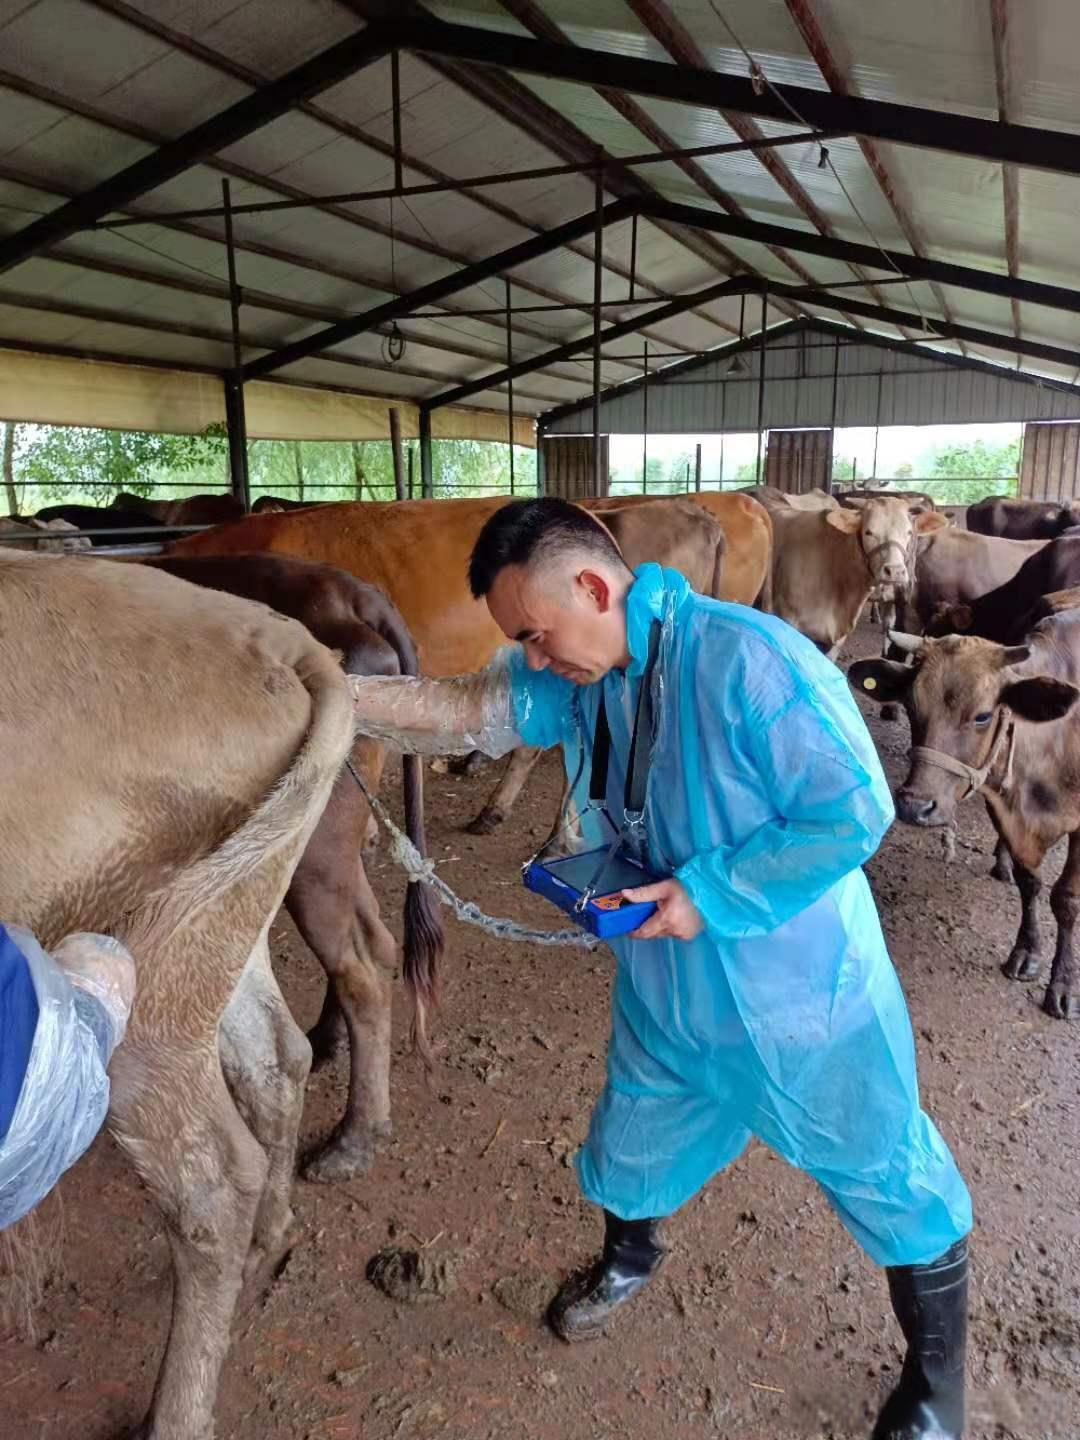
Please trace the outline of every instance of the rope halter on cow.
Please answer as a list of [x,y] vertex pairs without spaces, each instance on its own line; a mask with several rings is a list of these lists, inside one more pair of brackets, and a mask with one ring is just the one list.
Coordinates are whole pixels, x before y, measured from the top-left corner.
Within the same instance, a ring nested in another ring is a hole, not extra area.
[[1007,749],[1004,774],[999,785],[991,788],[999,792],[1008,786],[1011,776],[1016,734],[1015,722],[1004,708],[1000,713],[996,734],[986,761],[979,767],[973,767],[946,752],[927,746],[912,746],[908,754],[913,761],[922,761],[967,781],[967,788],[959,799],[966,800],[986,786],[996,763],[1003,744],[1007,744]]

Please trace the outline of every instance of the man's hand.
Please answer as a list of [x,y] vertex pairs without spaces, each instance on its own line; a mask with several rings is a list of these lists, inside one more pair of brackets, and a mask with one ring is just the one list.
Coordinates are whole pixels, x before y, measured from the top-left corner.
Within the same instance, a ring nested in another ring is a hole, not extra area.
[[695,939],[703,930],[705,922],[691,900],[688,891],[678,879],[671,878],[650,885],[624,890],[622,896],[633,902],[656,902],[659,908],[629,938],[647,940],[669,937],[687,941]]

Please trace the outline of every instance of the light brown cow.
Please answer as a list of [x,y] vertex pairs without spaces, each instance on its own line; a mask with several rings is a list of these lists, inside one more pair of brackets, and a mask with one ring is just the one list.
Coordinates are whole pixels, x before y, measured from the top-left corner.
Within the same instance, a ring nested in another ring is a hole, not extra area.
[[1070,838],[1065,866],[1051,893],[1051,907],[1058,924],[1058,939],[1043,1008],[1055,1018],[1080,1018],[1080,975],[1073,953],[1073,931],[1080,906],[1080,690],[1080,610],[1070,609],[1039,622],[1024,645],[1008,648],[980,638],[955,636],[935,640],[899,635],[895,638],[916,657],[913,666],[887,660],[859,662],[848,671],[853,688],[877,702],[904,702],[910,718],[913,744],[909,774],[896,793],[897,815],[905,823],[927,827],[951,825],[958,801],[980,792],[1011,856],[1022,905],[1021,929],[1002,971],[1013,980],[1036,980],[1043,958],[1035,907],[1042,885],[1037,872],[1045,855],[1065,834]]
[[800,511],[815,511],[839,508],[840,501],[819,487],[813,487],[808,491],[796,493],[787,492],[771,485],[751,486],[738,492],[756,499],[770,509],[779,508]]
[[85,536],[72,535],[76,526],[62,519],[44,520],[33,517],[19,518],[9,516],[0,518],[0,544],[14,546],[20,550],[54,554],[78,552],[91,549],[91,541]]
[[174,1271],[170,1332],[143,1435],[146,1440],[211,1440],[217,1380],[241,1283],[279,1255],[291,1220],[289,1201],[310,1047],[289,1013],[270,969],[267,935],[294,866],[324,806],[352,738],[352,709],[346,681],[334,657],[300,625],[241,599],[199,590],[152,570],[95,560],[0,553],[0,752],[10,759],[0,791],[0,915],[33,930],[48,949],[73,930],[113,933],[136,957],[138,992],[126,1039],[111,1061],[110,1128],[159,1205],[168,1234]]
[[908,559],[913,533],[926,534],[948,525],[944,518],[932,513],[913,515],[903,500],[874,498],[858,510],[842,509],[813,513],[774,511],[773,612],[790,622],[834,659],[853,629],[872,590],[878,585],[907,586]]

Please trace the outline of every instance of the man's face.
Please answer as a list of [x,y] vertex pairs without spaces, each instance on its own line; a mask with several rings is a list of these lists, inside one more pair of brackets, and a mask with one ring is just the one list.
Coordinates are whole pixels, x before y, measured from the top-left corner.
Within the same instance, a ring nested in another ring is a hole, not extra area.
[[508,638],[522,643],[530,667],[536,670],[549,669],[581,686],[596,682],[614,667],[629,664],[623,593],[606,567],[586,568],[579,559],[570,556],[536,567],[506,566],[497,576],[487,597],[490,614]]

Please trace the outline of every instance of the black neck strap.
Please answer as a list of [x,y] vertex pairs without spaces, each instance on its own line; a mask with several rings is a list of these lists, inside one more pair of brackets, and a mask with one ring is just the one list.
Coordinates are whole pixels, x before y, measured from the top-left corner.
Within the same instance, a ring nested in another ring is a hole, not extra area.
[[[653,698],[653,679],[658,658],[662,628],[660,621],[654,619],[650,627],[647,660],[640,686],[632,734],[624,791],[624,808],[628,815],[640,815],[644,810],[653,736],[654,707]],[[605,807],[611,747],[611,738],[604,697],[601,691],[593,744],[589,799],[599,807]]]

